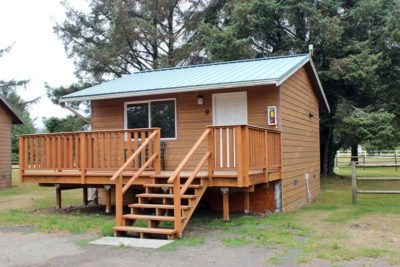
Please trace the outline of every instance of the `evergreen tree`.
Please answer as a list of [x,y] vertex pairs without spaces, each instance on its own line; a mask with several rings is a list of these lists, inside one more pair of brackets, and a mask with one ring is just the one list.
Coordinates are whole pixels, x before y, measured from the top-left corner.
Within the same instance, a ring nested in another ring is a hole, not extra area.
[[[217,14],[217,23],[201,24],[197,40],[201,43],[208,58],[213,61],[238,59],[242,58],[307,52],[309,43],[314,45],[314,60],[319,73],[332,110],[331,114],[323,114],[322,119],[321,136],[322,170],[325,175],[332,174],[335,153],[341,147],[352,147],[355,156],[357,144],[374,142],[373,138],[378,138],[377,134],[368,134],[369,142],[359,135],[349,137],[348,132],[357,132],[359,125],[354,122],[357,118],[361,122],[370,121],[364,125],[372,131],[377,128],[383,128],[373,124],[373,119],[383,116],[384,120],[375,120],[390,128],[393,123],[398,123],[399,118],[400,58],[400,3],[395,0],[372,0],[350,1],[329,0],[317,1],[302,0],[298,1],[256,0],[245,1],[237,0],[224,5],[223,10]],[[342,110],[341,99],[359,110],[367,108],[371,116],[361,117],[351,109]],[[381,139],[398,141],[391,131],[382,131]],[[379,144],[388,147],[381,142],[376,142],[373,147],[380,148]],[[395,115],[394,119],[390,121],[391,115]]]
[[[18,88],[25,87],[29,81],[25,80],[0,80],[0,93],[17,113],[19,114],[24,122],[24,125],[12,125],[12,161],[18,161],[18,154],[19,150],[18,141],[18,135],[25,134],[34,133],[36,130],[34,126],[34,120],[30,116],[29,110],[29,106],[37,102],[40,99],[36,99],[29,101],[25,101],[18,95],[17,90]],[[12,48],[10,47],[4,49],[0,49],[0,58]]]
[[65,118],[61,118],[61,119],[56,117],[44,118],[43,120],[43,124],[44,122],[46,132],[54,133],[57,132],[71,132],[82,131],[87,130],[87,125],[85,121],[78,117],[76,116],[70,115]]

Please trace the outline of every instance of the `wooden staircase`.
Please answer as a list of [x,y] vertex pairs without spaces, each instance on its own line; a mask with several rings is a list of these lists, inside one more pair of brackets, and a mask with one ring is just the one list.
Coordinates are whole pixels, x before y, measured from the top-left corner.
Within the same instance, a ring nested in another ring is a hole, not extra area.
[[[153,176],[153,184],[143,184],[145,192],[136,195],[136,202],[129,205],[130,213],[123,215],[123,226],[118,226],[114,227],[114,231],[118,234],[122,232],[137,236],[142,238],[155,237],[166,237],[172,240],[176,235],[180,236],[175,226],[175,221],[178,217],[181,221],[182,230],[187,225],[201,198],[206,190],[208,182],[208,177],[195,177],[185,193],[181,195],[180,203],[180,212],[179,216],[175,216],[175,202],[174,198],[173,185],[166,183],[169,177]],[[189,177],[180,177],[181,183],[180,190],[182,188]]]
[[[212,172],[209,167],[208,175],[199,175],[199,172],[207,161],[209,166],[212,166],[212,153],[209,151],[212,146],[211,138],[209,138],[209,148],[192,171],[190,175],[182,176],[181,173],[186,164],[207,137],[211,137],[211,130],[207,128],[182,161],[171,176],[162,175],[159,166],[155,171],[155,175],[152,176],[153,183],[143,185],[144,193],[135,194],[136,202],[129,205],[130,213],[123,215],[123,194],[131,187],[133,183],[154,160],[156,166],[160,163],[159,158],[159,143],[160,133],[158,129],[146,139],[138,149],[113,176],[110,180],[115,181],[116,195],[116,225],[113,229],[117,236],[123,233],[132,234],[142,238],[153,237],[166,237],[170,239],[177,237],[181,237],[184,230],[207,188]],[[122,173],[138,156],[150,144],[157,146],[153,155],[148,155],[148,159],[129,181],[124,184]]]

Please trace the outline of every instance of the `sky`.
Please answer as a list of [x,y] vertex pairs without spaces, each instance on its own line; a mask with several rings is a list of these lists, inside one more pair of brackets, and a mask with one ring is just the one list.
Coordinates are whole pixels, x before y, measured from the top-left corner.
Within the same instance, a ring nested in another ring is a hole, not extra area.
[[[64,9],[59,0],[0,0],[0,48],[4,48],[14,43],[12,50],[0,59],[0,80],[7,80],[13,79],[20,80],[30,80],[26,88],[19,90],[20,95],[26,100],[30,100],[41,96],[40,102],[32,106],[30,110],[31,118],[36,118],[35,122],[36,128],[43,128],[42,118],[51,116],[64,117],[72,113],[69,111],[53,104],[46,95],[45,82],[52,86],[69,85],[75,81],[73,60],[66,56],[62,42],[55,34],[52,27],[57,22],[62,22],[65,18]],[[87,1],[81,0],[70,0],[71,4],[76,7],[83,10],[87,9]]]

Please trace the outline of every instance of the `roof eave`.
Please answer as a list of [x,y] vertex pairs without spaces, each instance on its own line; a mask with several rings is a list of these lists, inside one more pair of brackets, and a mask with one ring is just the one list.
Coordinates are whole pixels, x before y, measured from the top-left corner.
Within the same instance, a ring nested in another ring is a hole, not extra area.
[[12,124],[25,124],[21,117],[20,116],[10,105],[4,97],[0,96],[0,99],[3,104],[8,111],[10,116],[12,117]]
[[326,108],[329,113],[331,112],[329,103],[326,96],[320,80],[315,66],[312,59],[310,59],[309,62],[314,75],[313,75],[315,79],[320,92],[322,98],[324,102]]
[[300,62],[292,68],[290,69],[280,77],[277,83],[277,86],[280,86],[282,84],[290,77],[300,69],[311,60],[309,59],[311,58],[307,57],[305,59]]
[[300,69],[303,67],[308,63],[310,64],[317,87],[318,90],[325,105],[325,106],[329,113],[330,113],[330,107],[328,102],[323,88],[316,69],[312,59],[309,55],[305,60],[301,62],[294,67],[283,75],[281,77],[277,83],[277,86],[280,86],[282,84],[290,77]]
[[278,85],[278,79],[272,79],[270,80],[265,80],[245,82],[228,83],[213,85],[208,85],[189,87],[170,88],[164,89],[153,90],[124,92],[125,93],[105,94],[92,95],[72,97],[65,96],[60,99],[60,102],[68,102],[87,101],[100,100],[120,98],[131,97],[143,96],[158,95],[172,93],[191,92],[196,91],[217,90],[229,88],[245,87],[249,86],[270,85]]

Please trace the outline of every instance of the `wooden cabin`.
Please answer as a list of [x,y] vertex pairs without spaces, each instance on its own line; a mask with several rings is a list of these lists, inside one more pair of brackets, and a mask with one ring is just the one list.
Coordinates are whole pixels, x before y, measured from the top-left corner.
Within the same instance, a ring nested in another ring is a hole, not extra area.
[[17,124],[23,124],[22,119],[18,115],[11,107],[4,98],[0,94],[0,189],[10,187],[12,182],[12,125]]
[[[95,187],[104,192],[107,210],[115,202],[116,223],[115,233],[137,233],[142,237],[150,235],[173,237],[181,235],[196,208],[200,205],[223,212],[223,219],[229,219],[229,212],[244,212],[289,211],[298,208],[319,195],[320,189],[319,111],[330,110],[311,58],[307,55],[294,55],[171,68],[140,72],[94,86],[63,97],[63,102],[91,101],[91,132],[26,135],[20,136],[20,168],[22,182],[37,183],[43,186],[56,186],[58,206],[61,202],[61,190],[71,188],[82,188]],[[139,227],[136,223],[145,220],[148,227]],[[130,208],[129,212],[123,209],[124,204]]]

